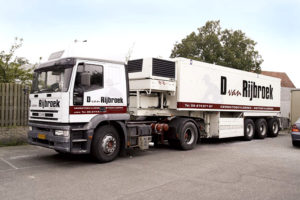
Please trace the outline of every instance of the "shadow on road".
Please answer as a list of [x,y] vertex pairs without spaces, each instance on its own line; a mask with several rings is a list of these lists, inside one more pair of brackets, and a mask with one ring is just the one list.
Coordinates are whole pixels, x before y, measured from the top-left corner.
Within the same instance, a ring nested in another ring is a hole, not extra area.
[[[57,153],[47,150],[40,150],[36,149],[33,154],[21,156],[17,156],[8,158],[8,161],[13,163],[18,167],[22,168],[22,166],[29,167],[48,165],[52,165],[63,164],[60,166],[68,166],[72,165],[73,167],[85,165],[94,165],[99,163],[94,160],[91,155],[76,155],[61,153]],[[149,150],[141,151],[143,150],[134,149],[128,150],[120,155],[117,160],[122,162],[122,161],[134,158],[142,157],[147,158],[145,157],[151,156],[162,155],[162,152],[175,153],[182,150],[173,148],[167,144],[161,144],[155,147],[151,147]],[[198,148],[204,146],[208,146],[215,145],[217,146],[226,144],[241,143],[247,142],[249,141],[244,141],[242,137],[238,137],[234,138],[214,139],[202,139],[200,143],[195,147]],[[286,136],[286,132],[285,134],[279,134],[278,137],[282,137]],[[252,142],[259,141],[263,141],[254,138]],[[264,140],[270,139],[269,137]],[[290,148],[293,148],[292,144]],[[293,149],[298,149],[297,147]]]

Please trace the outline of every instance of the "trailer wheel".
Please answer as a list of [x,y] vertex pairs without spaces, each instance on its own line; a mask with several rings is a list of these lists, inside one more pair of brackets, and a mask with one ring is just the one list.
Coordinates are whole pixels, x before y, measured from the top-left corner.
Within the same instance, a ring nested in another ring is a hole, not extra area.
[[180,131],[179,140],[179,144],[181,148],[181,149],[186,150],[190,150],[194,148],[197,142],[198,135],[197,130],[197,128],[195,124],[189,121],[184,124]]
[[267,125],[267,121],[263,118],[259,118],[261,119],[256,120],[255,124],[255,128],[256,136],[258,139],[264,139],[266,137],[268,128]]
[[96,130],[95,135],[92,142],[92,149],[91,151],[94,158],[100,163],[109,162],[113,160],[117,157],[120,150],[120,138],[117,131],[114,127],[109,125],[104,125],[106,126],[102,126]]
[[271,137],[277,137],[279,133],[279,123],[277,119],[275,118],[271,118],[273,119],[269,119],[268,122],[268,136]]
[[253,139],[255,127],[254,123],[252,119],[245,119],[244,124],[244,140],[249,141]]

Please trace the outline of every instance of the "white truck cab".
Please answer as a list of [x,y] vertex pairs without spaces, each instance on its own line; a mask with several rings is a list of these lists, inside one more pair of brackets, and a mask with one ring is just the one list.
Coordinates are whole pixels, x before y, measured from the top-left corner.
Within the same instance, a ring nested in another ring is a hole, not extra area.
[[[83,126],[92,120],[96,114],[109,120],[112,113],[114,119],[125,120],[129,120],[129,114],[127,114],[128,92],[127,75],[125,67],[123,63],[114,61],[87,58],[69,57],[67,58],[60,58],[41,64],[35,71],[32,89],[30,96],[30,102],[29,125],[33,128],[29,133],[29,143],[52,148],[58,151],[63,151],[75,153],[85,153],[89,152],[87,148],[90,144],[89,135]],[[93,127],[93,122],[88,124]]]

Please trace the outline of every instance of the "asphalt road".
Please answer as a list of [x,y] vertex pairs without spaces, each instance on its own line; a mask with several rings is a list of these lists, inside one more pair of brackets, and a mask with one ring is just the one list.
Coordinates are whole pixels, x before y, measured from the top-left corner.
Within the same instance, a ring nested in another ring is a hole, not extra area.
[[145,152],[137,151],[132,152],[127,156],[119,158],[113,162],[105,164],[98,164],[91,162],[88,156],[65,156],[59,155],[55,151],[29,145],[13,147],[0,147],[0,200],[17,199],[61,199],[150,199],[235,199],[273,199],[296,200],[300,199],[300,148],[293,148],[289,135],[281,133],[277,138],[267,138],[263,140],[254,140],[250,142],[245,142],[237,139],[214,141],[207,141],[199,145],[193,151],[181,151],[163,147],[159,149],[153,148]]

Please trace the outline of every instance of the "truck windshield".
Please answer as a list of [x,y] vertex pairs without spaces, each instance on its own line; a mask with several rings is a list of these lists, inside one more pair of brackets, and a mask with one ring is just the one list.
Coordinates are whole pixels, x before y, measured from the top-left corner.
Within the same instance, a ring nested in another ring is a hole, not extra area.
[[65,92],[68,90],[70,79],[72,72],[72,68],[58,67],[56,65],[55,69],[47,68],[47,70],[39,70],[35,72],[34,77],[32,88],[32,93],[36,93],[55,92]]

